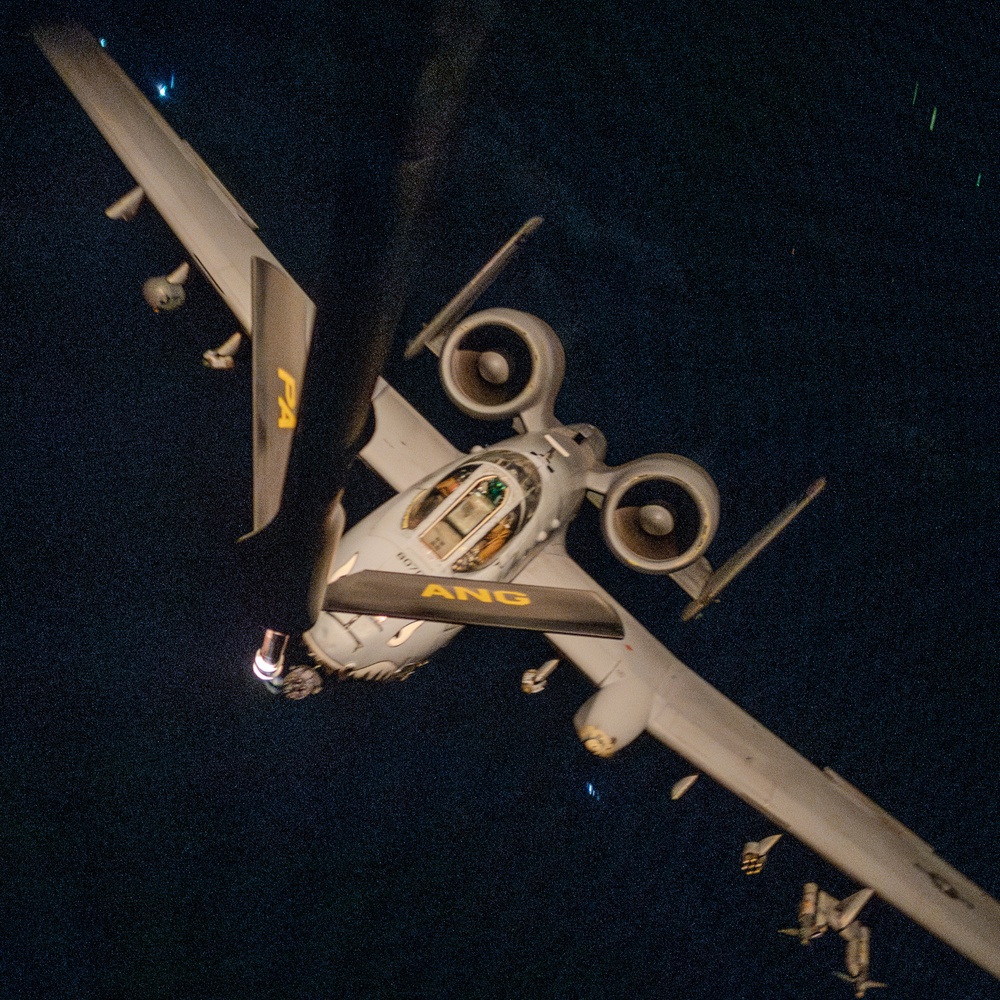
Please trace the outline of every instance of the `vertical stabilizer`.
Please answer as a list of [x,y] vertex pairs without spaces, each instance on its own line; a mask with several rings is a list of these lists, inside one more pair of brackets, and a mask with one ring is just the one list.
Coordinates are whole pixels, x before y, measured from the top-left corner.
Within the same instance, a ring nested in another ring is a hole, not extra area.
[[297,424],[298,408],[316,313],[315,305],[288,274],[265,259],[254,257],[252,267],[253,476],[253,528],[258,531],[270,522],[278,511],[293,438]]

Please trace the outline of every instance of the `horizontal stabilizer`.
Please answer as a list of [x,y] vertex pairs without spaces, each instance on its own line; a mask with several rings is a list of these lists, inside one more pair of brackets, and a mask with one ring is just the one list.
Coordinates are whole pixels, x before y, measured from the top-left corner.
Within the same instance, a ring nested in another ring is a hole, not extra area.
[[760,554],[825,487],[827,481],[822,477],[812,483],[804,495],[786,508],[707,578],[699,595],[685,607],[681,616],[683,621],[689,621],[700,613],[708,604],[717,599],[722,590]]
[[456,579],[367,570],[342,577],[328,586],[323,605],[325,611],[388,616],[395,618],[502,627],[620,639],[624,628],[614,607],[599,594],[589,591],[468,579],[461,585]]

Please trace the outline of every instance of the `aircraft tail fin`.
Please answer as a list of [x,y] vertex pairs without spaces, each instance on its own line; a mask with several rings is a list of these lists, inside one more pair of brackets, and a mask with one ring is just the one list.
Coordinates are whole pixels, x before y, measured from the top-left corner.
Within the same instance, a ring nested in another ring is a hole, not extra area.
[[251,283],[252,290],[253,456],[253,524],[256,532],[272,520],[280,505],[284,481],[296,425],[299,401],[316,313],[316,306],[288,274],[265,259],[256,257],[252,260]]

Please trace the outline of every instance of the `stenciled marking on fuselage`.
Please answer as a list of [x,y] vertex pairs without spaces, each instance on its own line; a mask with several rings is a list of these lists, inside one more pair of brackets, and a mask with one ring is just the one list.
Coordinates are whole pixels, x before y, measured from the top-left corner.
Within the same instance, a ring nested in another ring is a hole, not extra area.
[[522,592],[507,590],[490,590],[486,588],[473,589],[457,586],[452,589],[436,583],[427,585],[421,594],[422,598],[443,598],[449,600],[474,600],[484,603],[491,603],[496,602],[512,606],[523,606],[532,603],[528,595]]
[[398,559],[414,574],[418,575],[420,571],[416,563],[405,554],[401,552],[396,553]]
[[294,429],[296,425],[297,387],[295,378],[283,368],[277,367],[277,374],[284,385],[283,394],[278,396],[279,412],[277,426],[283,429]]

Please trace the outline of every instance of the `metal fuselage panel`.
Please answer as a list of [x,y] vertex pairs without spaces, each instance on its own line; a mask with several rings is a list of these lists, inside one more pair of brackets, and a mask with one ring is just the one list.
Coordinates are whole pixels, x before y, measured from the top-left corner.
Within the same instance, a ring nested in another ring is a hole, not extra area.
[[[472,588],[513,579],[575,516],[584,497],[586,472],[596,464],[593,440],[581,434],[582,424],[514,437],[488,449],[464,455],[402,492],[347,531],[341,541],[331,578],[341,576],[346,565],[351,573],[367,569],[454,578],[456,587]],[[403,676],[449,642],[463,626],[425,621],[418,625],[401,619],[323,612],[304,639],[318,661],[344,675],[374,679]],[[476,483],[496,477],[508,484],[508,493],[502,505],[472,529],[448,552],[433,531],[447,517],[461,525],[466,516],[460,509]],[[456,562],[514,510],[521,512],[520,522],[496,556],[476,570],[463,572],[453,568]],[[480,466],[463,479],[462,486],[411,527],[403,527],[405,516],[418,499],[472,464]],[[502,459],[503,453],[518,455],[537,475],[537,489],[530,498]]]

